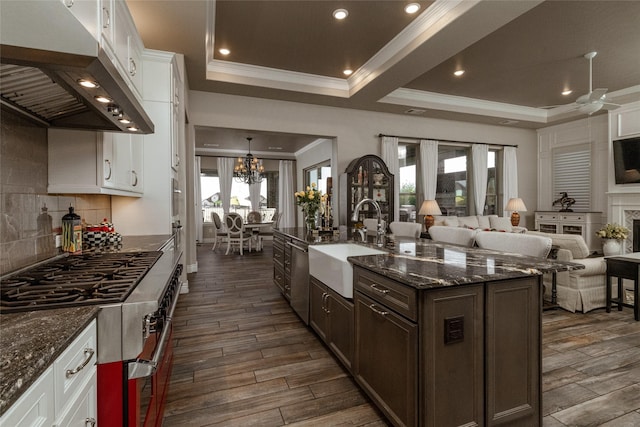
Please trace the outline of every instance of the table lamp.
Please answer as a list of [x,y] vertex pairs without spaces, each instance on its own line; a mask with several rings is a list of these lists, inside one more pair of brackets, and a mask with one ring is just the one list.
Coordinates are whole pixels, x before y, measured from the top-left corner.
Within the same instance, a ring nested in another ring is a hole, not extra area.
[[520,220],[520,216],[518,211],[522,211],[526,212],[527,211],[526,207],[521,198],[510,198],[504,210],[512,211],[511,218],[511,223],[513,227],[518,226]]
[[419,211],[419,215],[424,215],[424,222],[426,231],[428,231],[430,227],[434,225],[434,219],[433,215],[443,215],[436,200],[424,200]]

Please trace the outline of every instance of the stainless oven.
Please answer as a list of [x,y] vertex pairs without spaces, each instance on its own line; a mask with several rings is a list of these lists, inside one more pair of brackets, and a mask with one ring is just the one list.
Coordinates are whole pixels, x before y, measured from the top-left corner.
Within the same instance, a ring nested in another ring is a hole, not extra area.
[[127,403],[126,409],[127,426],[150,427],[161,426],[169,383],[169,379],[173,363],[172,318],[178,299],[180,288],[180,275],[182,271],[181,263],[175,270],[165,294],[157,311],[145,317],[144,324],[145,343],[142,352],[136,359],[125,362],[125,371],[127,375],[127,380],[123,391],[124,399]]

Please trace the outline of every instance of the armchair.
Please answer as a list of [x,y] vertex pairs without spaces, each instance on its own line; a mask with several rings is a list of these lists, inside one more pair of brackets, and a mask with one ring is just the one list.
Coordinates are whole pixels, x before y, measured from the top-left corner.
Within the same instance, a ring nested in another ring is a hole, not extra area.
[[[567,272],[557,273],[557,302],[563,308],[571,312],[580,311],[584,313],[597,308],[606,307],[606,262],[603,256],[591,256],[585,241],[580,235],[560,234],[553,234],[529,231],[526,235],[540,235],[550,237],[555,251],[556,260],[578,263],[584,265],[586,269]],[[615,298],[617,295],[617,290],[614,286],[613,293]]]

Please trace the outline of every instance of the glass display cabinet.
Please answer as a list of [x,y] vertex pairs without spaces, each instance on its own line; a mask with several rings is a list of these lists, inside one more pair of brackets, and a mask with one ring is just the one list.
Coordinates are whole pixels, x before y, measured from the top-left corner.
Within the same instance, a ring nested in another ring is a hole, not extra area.
[[394,178],[381,158],[375,155],[366,155],[352,161],[346,169],[345,173],[340,176],[340,224],[347,226],[348,237],[352,238],[353,230],[362,226],[364,219],[371,218],[376,219],[376,210],[371,204],[367,203],[362,206],[357,221],[353,221],[351,218],[357,203],[364,198],[371,198],[379,204],[383,219],[387,225],[394,220]]

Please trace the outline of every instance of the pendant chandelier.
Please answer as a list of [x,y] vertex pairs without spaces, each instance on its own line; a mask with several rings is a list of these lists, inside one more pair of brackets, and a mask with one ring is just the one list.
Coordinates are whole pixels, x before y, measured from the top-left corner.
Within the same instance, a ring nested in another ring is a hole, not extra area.
[[246,137],[249,145],[249,153],[243,158],[238,156],[237,162],[234,168],[233,176],[237,182],[242,182],[247,184],[260,183],[264,177],[264,167],[261,160],[251,154],[250,149],[250,145],[252,138]]

